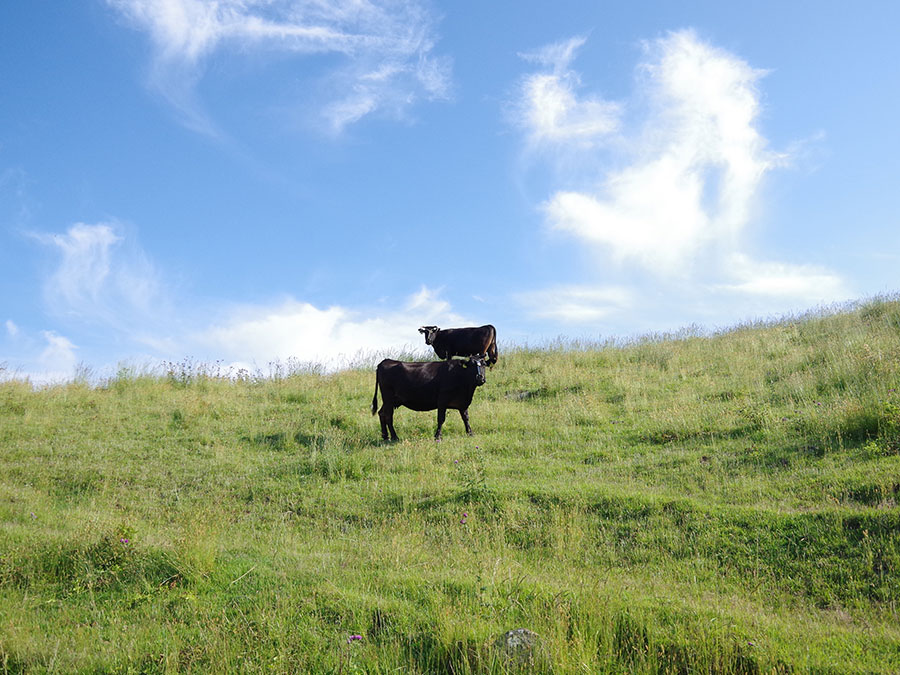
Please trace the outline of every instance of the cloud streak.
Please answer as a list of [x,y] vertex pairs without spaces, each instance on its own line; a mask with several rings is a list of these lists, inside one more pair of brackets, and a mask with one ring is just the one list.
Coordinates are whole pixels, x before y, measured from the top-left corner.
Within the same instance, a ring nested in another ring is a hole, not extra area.
[[824,268],[813,265],[793,265],[775,262],[759,262],[740,254],[735,254],[731,259],[731,266],[734,282],[720,285],[717,289],[744,295],[766,297],[776,299],[810,299],[814,302],[827,298],[838,300],[849,299],[851,295],[840,277]]
[[540,319],[546,319],[567,323],[596,322],[622,312],[630,307],[634,301],[633,294],[625,288],[612,286],[606,287],[576,286],[561,286],[547,289],[516,294],[515,298],[518,303],[528,309],[530,316]]
[[135,27],[149,34],[155,49],[150,84],[178,110],[185,124],[198,131],[215,134],[215,127],[196,98],[195,85],[203,77],[207,60],[216,52],[289,54],[294,56],[331,55],[340,58],[341,64],[328,73],[331,93],[318,112],[333,133],[377,111],[398,115],[415,101],[447,98],[450,88],[450,62],[434,54],[434,18],[418,0],[377,0],[362,3],[350,0],[323,3],[313,0],[106,0]]

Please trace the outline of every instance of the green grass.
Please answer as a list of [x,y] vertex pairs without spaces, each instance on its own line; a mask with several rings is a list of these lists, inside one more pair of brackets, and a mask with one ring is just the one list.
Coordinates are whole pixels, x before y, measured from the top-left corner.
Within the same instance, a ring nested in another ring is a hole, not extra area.
[[78,382],[37,390],[21,382],[0,382],[0,672],[145,672],[502,673],[518,668],[490,646],[499,634],[525,627],[542,636],[530,670],[549,673],[620,672],[638,673],[899,672],[900,660],[900,302],[881,299],[840,311],[739,327],[713,336],[658,337],[628,344],[562,345],[541,349],[506,349],[470,408],[475,437],[466,437],[457,413],[449,412],[442,444],[432,441],[436,414],[398,410],[395,422],[401,443],[382,444],[378,419],[370,414],[375,372],[369,367],[329,375],[300,367],[265,378],[227,379],[211,368],[182,363],[157,376],[125,371],[99,386]]

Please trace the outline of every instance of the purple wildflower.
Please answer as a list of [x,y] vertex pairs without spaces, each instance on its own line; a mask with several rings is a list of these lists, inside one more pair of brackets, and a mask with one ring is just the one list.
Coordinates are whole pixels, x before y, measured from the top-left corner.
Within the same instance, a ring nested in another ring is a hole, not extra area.
[[363,636],[359,634],[354,634],[349,636],[347,640],[348,644],[350,644],[355,641],[359,641],[363,639]]
[[126,544],[126,545],[130,543],[130,540],[127,538],[123,538],[125,537],[119,539],[122,544]]

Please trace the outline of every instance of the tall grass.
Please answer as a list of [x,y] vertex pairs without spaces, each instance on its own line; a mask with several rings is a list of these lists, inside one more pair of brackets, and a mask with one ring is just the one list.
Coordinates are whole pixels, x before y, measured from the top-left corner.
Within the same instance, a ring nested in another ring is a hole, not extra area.
[[[370,366],[333,373],[291,366],[269,377],[241,376],[189,361],[152,374],[125,369],[98,387],[83,380],[38,390],[17,381],[0,383],[0,672],[325,672],[495,673],[508,672],[886,672],[900,672],[900,508],[900,303],[883,299],[843,310],[751,325],[707,335],[695,330],[626,343],[506,349],[470,408],[475,437],[465,437],[459,417],[449,416],[442,444],[432,440],[436,416],[400,409],[395,420],[402,442],[384,445],[370,407],[374,376]],[[492,645],[499,634],[521,626],[540,634],[540,646],[527,661],[512,660]]]

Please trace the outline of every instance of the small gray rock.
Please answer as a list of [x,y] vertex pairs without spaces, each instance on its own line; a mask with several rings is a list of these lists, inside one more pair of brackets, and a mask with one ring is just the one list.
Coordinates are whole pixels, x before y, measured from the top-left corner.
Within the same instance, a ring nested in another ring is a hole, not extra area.
[[505,396],[508,400],[521,401],[527,400],[535,396],[535,392],[531,391],[521,390],[521,391],[508,392]]
[[518,628],[507,632],[499,636],[494,642],[494,648],[499,651],[511,662],[524,665],[533,663],[540,647],[540,636],[533,631],[523,628]]

